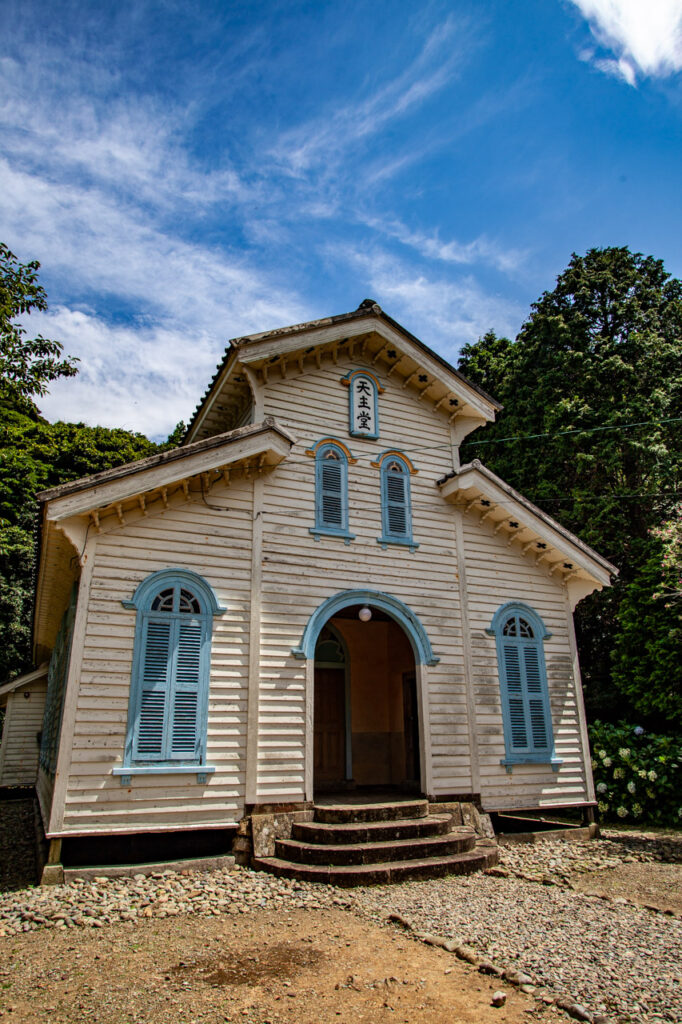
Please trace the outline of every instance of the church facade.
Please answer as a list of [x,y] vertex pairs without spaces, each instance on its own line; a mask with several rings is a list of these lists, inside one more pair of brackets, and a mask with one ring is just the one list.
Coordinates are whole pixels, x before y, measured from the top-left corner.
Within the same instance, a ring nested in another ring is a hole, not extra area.
[[594,796],[572,612],[578,600],[608,584],[616,569],[478,462],[461,465],[458,447],[471,432],[493,420],[499,406],[370,301],[347,314],[232,341],[180,448],[43,493],[35,620],[35,663],[49,665],[36,787],[48,839],[229,828],[251,811],[305,809],[320,792],[416,792],[434,801],[472,800],[486,811],[593,806]]

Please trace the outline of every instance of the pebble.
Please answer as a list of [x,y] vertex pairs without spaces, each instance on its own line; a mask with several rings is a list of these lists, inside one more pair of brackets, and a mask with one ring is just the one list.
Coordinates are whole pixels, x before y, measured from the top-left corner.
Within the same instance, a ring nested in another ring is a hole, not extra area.
[[[385,920],[389,914],[417,932],[459,941],[454,953],[486,972],[489,964],[501,969],[508,980],[548,1004],[562,1002],[564,1011],[575,1019],[596,1022],[601,1016],[610,1024],[682,1024],[682,920],[649,911],[633,904],[591,897],[573,890],[568,883],[571,872],[609,870],[632,856],[645,862],[655,859],[643,849],[632,854],[628,846],[611,840],[580,843],[550,840],[501,848],[501,864],[510,874],[490,873],[355,890],[355,909],[375,920]],[[555,877],[555,885],[541,885],[544,873]]]

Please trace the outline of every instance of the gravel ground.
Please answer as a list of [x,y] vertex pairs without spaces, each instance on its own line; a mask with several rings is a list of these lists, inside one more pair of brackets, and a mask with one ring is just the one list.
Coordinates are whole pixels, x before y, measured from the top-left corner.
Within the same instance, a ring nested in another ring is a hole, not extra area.
[[[502,848],[502,865],[489,874],[348,891],[281,879],[240,868],[209,873],[163,873],[126,879],[99,879],[40,889],[30,889],[0,894],[0,935],[11,937],[38,929],[69,930],[75,941],[79,931],[105,928],[122,922],[134,929],[135,923],[184,916],[195,918],[247,915],[257,921],[259,912],[310,910],[351,911],[365,919],[385,923],[388,916],[396,913],[411,921],[415,930],[464,941],[496,965],[530,974],[536,995],[568,996],[587,1007],[590,1014],[621,1022],[682,1022],[682,919],[640,908],[621,899],[608,900],[574,891],[572,879],[598,878],[601,872],[615,872],[638,865],[652,874],[672,866],[653,863],[651,853],[630,854],[628,846],[615,841],[581,843],[545,842]],[[676,865],[678,884],[682,879],[682,867]],[[6,944],[0,939],[0,960]]]
[[[572,890],[571,874],[587,877],[588,872],[617,871],[636,859],[617,842],[593,841],[586,843],[544,842],[530,846],[520,845],[502,849],[501,870],[493,869],[493,874],[363,890],[355,896],[356,907],[375,920],[397,912],[419,932],[439,935],[470,946],[498,966],[523,972],[553,993],[567,995],[590,1011],[611,1020],[641,1022],[682,1022],[682,922],[679,918],[641,908],[619,897],[612,901]],[[646,863],[651,874],[658,868],[644,852],[635,858]],[[682,881],[682,868],[675,866],[678,888]]]

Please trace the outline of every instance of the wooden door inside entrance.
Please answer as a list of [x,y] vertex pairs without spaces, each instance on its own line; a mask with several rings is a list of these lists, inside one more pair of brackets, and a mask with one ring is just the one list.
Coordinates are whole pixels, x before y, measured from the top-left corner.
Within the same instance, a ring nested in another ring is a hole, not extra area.
[[345,668],[315,667],[314,719],[314,776],[316,785],[331,787],[342,784],[345,777],[346,715],[346,679]]

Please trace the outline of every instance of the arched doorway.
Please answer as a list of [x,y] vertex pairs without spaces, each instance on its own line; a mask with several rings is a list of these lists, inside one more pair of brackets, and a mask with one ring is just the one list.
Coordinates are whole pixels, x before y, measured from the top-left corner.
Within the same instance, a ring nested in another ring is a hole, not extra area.
[[307,785],[308,794],[358,788],[427,793],[431,789],[428,759],[428,726],[425,711],[426,666],[437,663],[422,625],[406,605],[389,595],[367,591],[348,591],[335,595],[320,606],[308,621],[300,647],[293,650],[295,656],[307,659],[308,700]]

